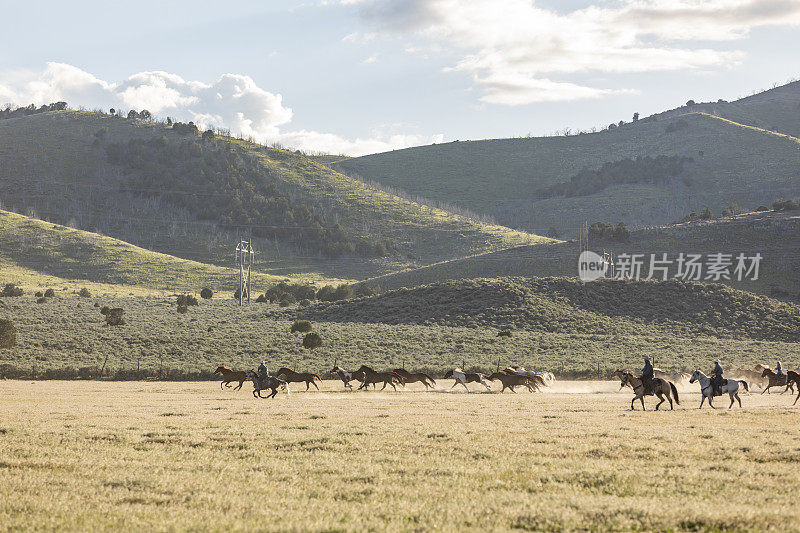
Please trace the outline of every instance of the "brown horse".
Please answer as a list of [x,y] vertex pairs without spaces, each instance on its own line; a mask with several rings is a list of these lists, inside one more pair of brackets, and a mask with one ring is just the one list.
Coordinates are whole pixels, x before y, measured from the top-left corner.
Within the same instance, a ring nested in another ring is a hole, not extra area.
[[547,386],[544,376],[540,373],[533,371],[527,371],[518,367],[506,367],[501,373],[526,377],[532,381],[534,386],[533,390],[529,387],[529,392],[534,392],[540,390],[540,388]]
[[424,373],[411,373],[402,368],[391,370],[398,375],[404,380],[402,384],[404,387],[406,383],[421,382],[425,385],[426,389],[435,387],[435,380],[426,374]]
[[[641,379],[634,376],[631,372],[620,369],[613,373],[621,379],[621,387],[628,385],[633,389],[635,395],[631,402],[631,410],[634,410],[634,403],[638,398],[641,402],[643,410],[646,410],[644,399],[646,391],[645,387]],[[652,378],[652,384],[653,388],[660,401],[656,406],[655,410],[658,410],[661,404],[665,402],[665,398],[669,401],[671,410],[674,409],[672,398],[674,396],[676,404],[680,405],[678,393],[677,389],[673,383],[661,378]]]
[[274,376],[280,378],[282,374],[286,382],[289,383],[296,383],[305,382],[307,386],[308,391],[312,383],[318,391],[319,389],[315,381],[323,382],[322,381],[319,375],[311,373],[300,373],[286,367],[281,367]]
[[379,390],[384,390],[387,385],[391,385],[395,391],[397,390],[395,384],[403,384],[404,382],[403,378],[393,371],[383,372],[378,372],[366,365],[362,365],[357,372],[363,374],[364,378],[359,390],[368,388],[371,383],[373,387],[378,383],[383,382],[383,387]]
[[221,390],[223,389],[223,385],[230,387],[232,382],[238,381],[240,383],[233,390],[240,390],[244,382],[248,379],[246,371],[235,371],[220,364],[213,374],[222,374],[222,380],[220,384]]
[[764,367],[761,377],[768,379],[768,384],[761,393],[767,392],[772,386],[786,386],[786,388],[783,392],[791,388],[793,394],[794,392],[793,383],[788,381],[788,374],[779,375],[769,367]]
[[533,392],[539,388],[539,383],[530,377],[506,371],[492,373],[488,378],[491,381],[499,380],[502,384],[501,394],[508,387],[513,393],[516,393],[515,388],[517,386],[524,386],[528,388],[529,392]]
[[796,385],[798,388],[798,393],[793,405],[795,405],[800,397],[800,373],[790,370],[787,373],[787,383],[785,392],[789,389],[790,385]]

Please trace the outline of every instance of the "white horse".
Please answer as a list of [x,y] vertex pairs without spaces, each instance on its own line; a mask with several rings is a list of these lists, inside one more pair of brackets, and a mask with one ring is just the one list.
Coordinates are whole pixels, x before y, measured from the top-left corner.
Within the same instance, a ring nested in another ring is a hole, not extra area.
[[478,382],[484,385],[488,390],[492,390],[490,386],[485,380],[485,376],[480,373],[467,373],[458,368],[448,371],[444,376],[445,379],[452,377],[455,381],[451,389],[460,383],[464,386],[468,393],[470,391],[466,385],[467,383]]
[[519,375],[530,377],[537,376],[541,378],[546,386],[551,386],[555,381],[555,376],[550,372],[527,371],[524,367],[518,366],[511,366],[505,370],[510,370]]
[[[698,381],[701,387],[701,393],[702,397],[700,407],[701,409],[707,397],[710,407],[715,408],[712,403],[713,389],[711,379],[699,370],[694,370],[689,381],[691,383]],[[730,402],[729,409],[734,405],[734,399],[738,401],[740,408],[742,407],[738,392],[741,384],[745,391],[750,391],[746,381],[742,380],[727,379],[723,380],[723,384],[719,387],[720,393],[728,393],[730,397]]]

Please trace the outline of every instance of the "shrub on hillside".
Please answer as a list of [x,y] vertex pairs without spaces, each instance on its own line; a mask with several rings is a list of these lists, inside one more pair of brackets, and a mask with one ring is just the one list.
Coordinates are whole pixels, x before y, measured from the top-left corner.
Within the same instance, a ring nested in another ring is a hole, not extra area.
[[769,211],[769,208],[767,206],[761,205],[756,208],[757,213],[758,212],[764,212]]
[[104,306],[100,309],[100,313],[103,315],[106,316],[108,315],[110,311],[110,307],[106,306]]
[[110,326],[114,326],[125,325],[125,321],[123,317],[124,313],[124,309],[120,308],[111,308],[106,315],[106,323]]
[[1,293],[0,291],[0,296],[5,297],[18,297],[23,295],[23,289],[19,287],[12,283],[7,283],[3,289]]
[[38,298],[42,298],[44,296],[42,291],[37,291],[34,296]]
[[48,298],[52,298],[55,296],[55,292],[54,289],[50,288],[47,288],[44,293],[44,297]]
[[297,301],[293,295],[288,293],[283,293],[278,302],[280,307],[287,307],[296,303]]
[[512,333],[510,329],[505,329],[498,332],[497,337],[512,337]]
[[312,302],[308,299],[303,299],[299,301],[299,306],[304,307],[306,307],[310,305],[311,303]]
[[78,293],[80,297],[89,298],[91,297],[91,293],[88,289],[84,287]]
[[16,329],[12,321],[7,319],[0,319],[0,348],[6,348],[4,349],[12,348],[16,343]]
[[312,325],[310,321],[304,320],[298,320],[292,324],[290,331],[292,333],[298,332],[302,333],[306,333],[312,331]]
[[177,305],[180,307],[196,306],[199,305],[197,298],[191,295],[186,294],[184,295],[179,295],[177,298]]
[[319,334],[315,332],[310,332],[304,336],[302,343],[303,347],[307,349],[314,349],[320,347],[322,344],[322,340]]
[[188,307],[185,305],[178,305],[177,308],[177,312],[180,314],[184,314],[188,312]]
[[742,213],[743,211],[739,205],[735,202],[731,202],[723,209],[721,213],[723,217],[734,216]]
[[589,227],[589,238],[596,240],[608,240],[620,242],[626,241],[630,236],[630,232],[622,221],[615,226],[609,223],[596,222]]
[[39,304],[45,303],[49,300],[48,299],[42,296],[42,297],[37,298],[36,303]]
[[772,203],[773,211],[779,211],[786,210],[784,211],[794,210],[798,210],[798,203],[795,201],[790,199],[790,200],[779,199]]
[[206,287],[201,290],[200,293],[201,298],[206,299],[212,299],[213,295],[213,291],[209,288]]
[[356,288],[355,293],[355,297],[370,297],[379,295],[381,293],[381,289],[380,285],[373,286],[366,283],[362,283]]

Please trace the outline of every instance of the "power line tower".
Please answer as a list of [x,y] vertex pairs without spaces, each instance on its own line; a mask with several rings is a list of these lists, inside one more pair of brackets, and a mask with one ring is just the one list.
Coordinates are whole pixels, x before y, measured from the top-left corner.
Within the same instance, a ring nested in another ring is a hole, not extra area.
[[579,255],[586,251],[589,251],[589,240],[588,221],[584,221],[581,225],[579,235]]
[[250,301],[250,286],[251,268],[254,257],[251,236],[247,240],[241,239],[237,245],[235,251],[235,258],[239,264],[239,271],[240,275],[239,284],[239,305],[242,306],[245,296],[249,305]]

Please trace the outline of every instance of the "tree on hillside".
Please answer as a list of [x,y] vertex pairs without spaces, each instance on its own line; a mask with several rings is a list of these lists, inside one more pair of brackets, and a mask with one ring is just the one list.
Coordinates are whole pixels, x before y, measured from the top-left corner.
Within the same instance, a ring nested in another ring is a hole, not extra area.
[[635,112],[633,115],[633,121],[635,122],[639,120],[639,116],[640,116],[638,112]]
[[322,340],[319,334],[315,332],[310,332],[304,336],[302,343],[304,348],[312,350],[321,346],[322,344]]

